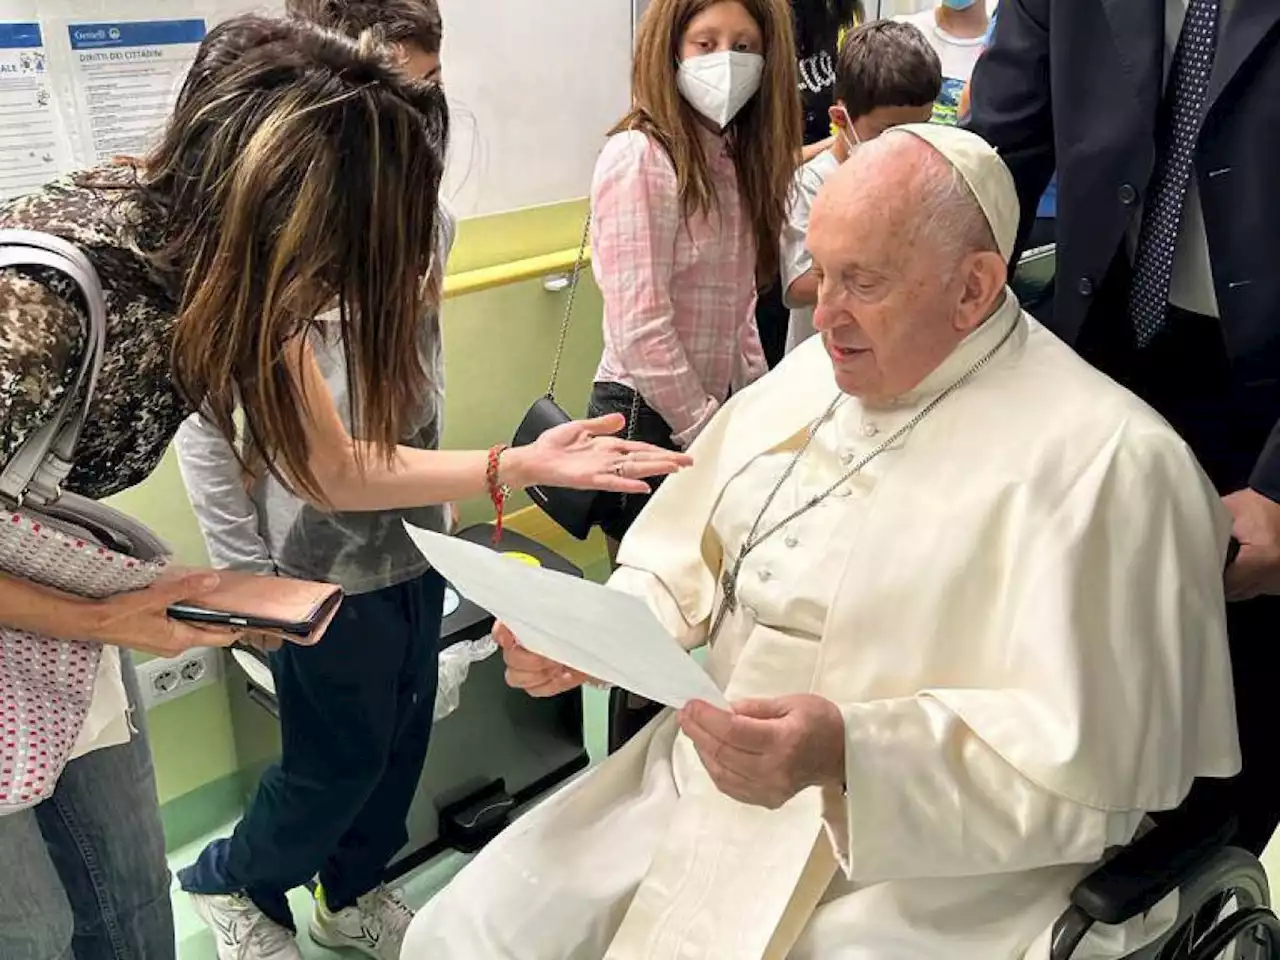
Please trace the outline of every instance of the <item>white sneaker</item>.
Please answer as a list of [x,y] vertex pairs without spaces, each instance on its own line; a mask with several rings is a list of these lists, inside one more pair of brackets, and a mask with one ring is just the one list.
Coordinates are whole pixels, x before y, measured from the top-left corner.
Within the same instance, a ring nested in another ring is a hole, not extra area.
[[218,960],[304,960],[292,933],[272,920],[246,897],[241,895],[210,896],[190,894],[197,914],[214,933]]
[[322,946],[334,949],[347,948],[356,950],[376,960],[399,960],[403,939],[415,914],[404,902],[399,892],[382,886],[359,899],[355,905],[333,913],[329,911],[322,890],[317,891],[315,909],[310,925],[310,934],[313,941]]

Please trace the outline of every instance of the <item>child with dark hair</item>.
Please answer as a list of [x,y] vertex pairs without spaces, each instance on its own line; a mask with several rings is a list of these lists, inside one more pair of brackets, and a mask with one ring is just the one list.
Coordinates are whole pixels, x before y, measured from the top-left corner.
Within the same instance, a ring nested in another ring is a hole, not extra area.
[[849,156],[854,148],[897,125],[928,121],[942,82],[940,60],[919,29],[909,24],[884,20],[861,25],[844,38],[837,61],[833,105],[830,109],[830,121],[838,131],[831,146],[798,170],[781,239],[781,261],[784,301],[791,311],[786,348],[788,353],[814,333],[813,316],[819,282],[805,244],[811,207],[824,182]]

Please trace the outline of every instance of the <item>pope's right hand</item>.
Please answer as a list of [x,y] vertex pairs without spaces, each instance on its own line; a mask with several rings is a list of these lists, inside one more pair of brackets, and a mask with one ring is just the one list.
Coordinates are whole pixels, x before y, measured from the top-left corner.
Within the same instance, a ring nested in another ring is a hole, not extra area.
[[593,681],[587,676],[522,647],[513,633],[505,624],[496,623],[493,632],[493,637],[502,650],[506,669],[506,681],[510,687],[522,690],[534,697],[543,698],[554,697]]
[[240,631],[215,627],[204,628],[170,619],[167,615],[167,608],[174,603],[196,600],[217,587],[219,579],[215,571],[185,572],[165,577],[146,589],[113,596],[98,602],[94,614],[95,628],[90,635],[102,642],[163,657],[173,657],[195,647],[230,646],[240,638]]

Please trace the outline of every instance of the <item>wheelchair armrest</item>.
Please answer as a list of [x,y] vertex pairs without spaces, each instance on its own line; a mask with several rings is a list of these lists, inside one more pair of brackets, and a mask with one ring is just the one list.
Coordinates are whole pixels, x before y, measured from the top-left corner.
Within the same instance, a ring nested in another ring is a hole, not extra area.
[[1219,850],[1228,844],[1235,832],[1235,818],[1228,818],[1207,829],[1203,819],[1192,819],[1181,809],[1162,816],[1154,827],[1093,871],[1073,889],[1071,903],[1093,921],[1111,925],[1119,925],[1148,911],[1170,893],[1183,885]]

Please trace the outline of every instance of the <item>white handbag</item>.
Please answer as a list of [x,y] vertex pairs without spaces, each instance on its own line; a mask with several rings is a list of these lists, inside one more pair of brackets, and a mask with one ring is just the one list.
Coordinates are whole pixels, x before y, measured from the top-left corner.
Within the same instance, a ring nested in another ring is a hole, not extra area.
[[[61,490],[73,464],[75,451],[100,374],[106,334],[105,299],[94,267],[77,247],[56,237],[25,230],[0,230],[0,268],[31,267],[55,270],[73,281],[83,296],[89,319],[80,366],[52,418],[40,425],[0,470],[0,573],[82,597],[99,599],[149,586],[163,573],[171,550],[143,525],[108,506]],[[39,636],[0,625],[0,816],[36,805],[50,796],[79,737],[92,701],[104,647],[99,643]]]

